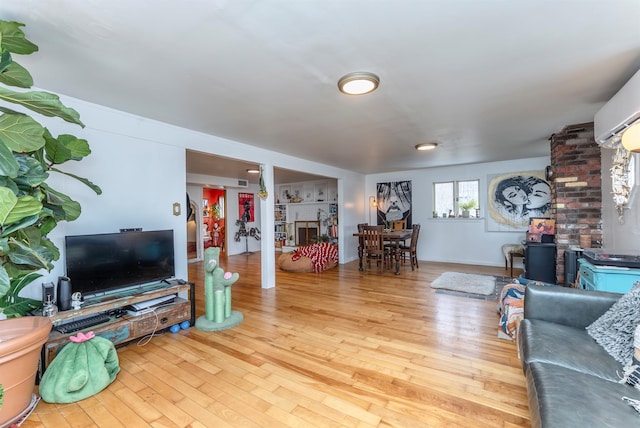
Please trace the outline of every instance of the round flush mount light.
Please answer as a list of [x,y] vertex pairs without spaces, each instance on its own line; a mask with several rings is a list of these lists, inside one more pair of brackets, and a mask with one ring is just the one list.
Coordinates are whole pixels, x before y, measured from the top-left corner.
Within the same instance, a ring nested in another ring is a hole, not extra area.
[[435,149],[438,145],[437,143],[433,142],[430,142],[426,143],[417,144],[414,149],[421,151],[426,151]]
[[260,173],[260,170],[255,168],[251,168],[246,170],[248,172],[246,173],[252,174],[256,174]]
[[338,87],[341,92],[350,95],[360,95],[369,93],[375,90],[378,86],[380,81],[378,76],[369,72],[353,72],[341,77],[338,82]]

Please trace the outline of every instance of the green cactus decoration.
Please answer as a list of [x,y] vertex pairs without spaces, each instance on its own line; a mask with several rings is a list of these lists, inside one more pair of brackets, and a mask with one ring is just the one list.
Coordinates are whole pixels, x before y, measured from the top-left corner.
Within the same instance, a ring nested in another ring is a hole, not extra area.
[[196,320],[195,327],[204,331],[217,331],[227,329],[235,326],[241,323],[243,319],[242,313],[232,310],[231,305],[231,285],[235,283],[239,278],[239,273],[234,273],[226,272],[219,266],[219,261],[220,247],[210,247],[205,250],[205,277],[204,282],[205,304],[205,315],[200,317]]

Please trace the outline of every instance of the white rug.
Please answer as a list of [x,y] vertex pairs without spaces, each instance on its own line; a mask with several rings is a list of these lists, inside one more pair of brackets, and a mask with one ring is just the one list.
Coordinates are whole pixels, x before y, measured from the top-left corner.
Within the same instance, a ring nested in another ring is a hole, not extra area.
[[444,289],[467,293],[486,295],[493,294],[495,289],[495,282],[496,278],[493,276],[470,274],[454,272],[445,272],[431,283],[431,288]]

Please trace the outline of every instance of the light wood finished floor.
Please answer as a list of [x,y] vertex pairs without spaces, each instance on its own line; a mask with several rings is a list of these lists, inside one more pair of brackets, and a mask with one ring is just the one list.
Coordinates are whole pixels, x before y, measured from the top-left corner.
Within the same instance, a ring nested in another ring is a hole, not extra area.
[[[77,403],[62,405],[40,403],[23,427],[279,427],[530,427],[525,385],[514,343],[497,338],[496,302],[439,294],[428,284],[444,271],[509,275],[503,268],[420,262],[420,268],[412,273],[408,264],[402,267],[401,275],[360,272],[355,262],[321,274],[293,274],[278,271],[276,289],[260,289],[260,254],[248,256],[233,256],[220,261],[224,269],[241,273],[233,289],[233,308],[242,312],[245,320],[238,326],[222,332],[203,332],[194,328],[153,338],[144,347],[133,344],[118,349],[121,371],[113,384],[99,394]],[[197,314],[203,314],[202,263],[190,265],[189,278],[198,285]]]

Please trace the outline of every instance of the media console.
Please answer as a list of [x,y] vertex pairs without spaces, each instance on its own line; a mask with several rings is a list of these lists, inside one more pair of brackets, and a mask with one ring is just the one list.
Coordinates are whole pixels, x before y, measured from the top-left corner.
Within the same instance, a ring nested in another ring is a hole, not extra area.
[[[116,345],[121,345],[180,323],[184,321],[189,321],[193,327],[195,323],[195,283],[173,280],[168,284],[164,282],[142,286],[132,290],[127,290],[93,298],[80,309],[61,312],[51,318],[53,329],[43,347],[39,373],[41,376],[60,349],[70,341],[69,337],[82,332],[93,331],[95,335],[109,339]],[[170,303],[158,306],[152,311],[135,316],[123,315],[119,317],[113,316],[106,322],[95,326],[65,334],[54,329],[59,324],[90,315],[123,309],[127,306],[171,295],[178,295],[182,292],[188,293],[187,299],[178,296]]]

